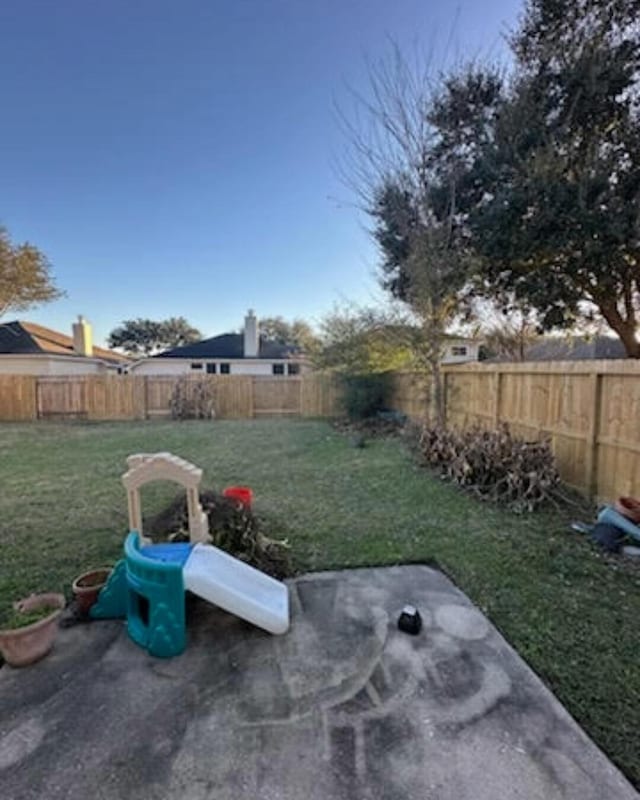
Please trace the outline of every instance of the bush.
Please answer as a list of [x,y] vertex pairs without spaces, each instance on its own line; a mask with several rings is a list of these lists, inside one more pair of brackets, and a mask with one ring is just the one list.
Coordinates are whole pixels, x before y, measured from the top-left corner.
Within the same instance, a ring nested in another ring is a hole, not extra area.
[[345,376],[343,383],[343,405],[346,415],[352,420],[368,419],[388,408],[392,390],[392,376],[388,373],[373,373],[364,375],[353,375]]

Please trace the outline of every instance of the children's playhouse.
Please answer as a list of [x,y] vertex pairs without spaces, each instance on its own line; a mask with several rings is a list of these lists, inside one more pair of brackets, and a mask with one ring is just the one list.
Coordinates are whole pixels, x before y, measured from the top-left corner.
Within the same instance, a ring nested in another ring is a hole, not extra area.
[[[283,634],[289,629],[289,598],[287,586],[212,545],[207,518],[199,502],[199,487],[203,470],[171,453],[134,454],[127,459],[128,470],[122,478],[128,495],[129,531],[124,544],[124,557],[116,565],[91,612],[93,618],[126,618],[129,637],[155,657],[177,656],[186,646],[185,592],[189,591],[211,603],[273,634]],[[140,490],[144,484],[158,480],[169,480],[184,486],[187,496],[189,542],[154,544],[143,535]]]

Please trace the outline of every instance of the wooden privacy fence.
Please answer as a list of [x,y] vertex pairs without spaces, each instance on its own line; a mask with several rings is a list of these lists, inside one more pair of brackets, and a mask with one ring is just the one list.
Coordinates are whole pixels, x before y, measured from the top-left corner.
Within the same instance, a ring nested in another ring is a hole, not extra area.
[[[143,376],[69,376],[51,377],[7,375],[0,377],[0,419],[6,421],[45,419],[131,420],[169,416],[169,403],[178,377]],[[309,417],[329,417],[339,414],[339,386],[332,376],[317,373],[299,377],[219,376],[188,378],[187,384],[193,386],[204,379],[213,385],[215,397],[214,406],[217,418],[247,418],[286,415]]]
[[[502,422],[508,423],[512,431],[529,439],[549,437],[563,480],[593,497],[608,501],[621,494],[640,496],[640,361],[595,360],[589,361],[506,364],[477,364],[444,368],[447,425],[466,429],[475,423],[492,429]],[[424,384],[417,376],[403,375],[396,383],[396,406],[412,417],[425,416],[415,411],[428,409]]]
[[[511,364],[477,364],[444,368],[447,424],[462,428],[477,424],[492,428],[501,422],[507,422],[514,432],[529,438],[549,437],[564,481],[596,497],[609,500],[620,494],[640,495],[640,361],[585,361]],[[139,419],[167,416],[176,377],[137,376],[71,377],[0,376],[0,420],[66,419],[73,418],[96,420]],[[340,381],[328,374],[314,373],[299,377],[207,376],[215,388],[215,406],[217,418],[250,418],[273,415],[328,417],[340,414]],[[423,376],[396,374],[391,405],[416,419],[428,415],[428,386]]]

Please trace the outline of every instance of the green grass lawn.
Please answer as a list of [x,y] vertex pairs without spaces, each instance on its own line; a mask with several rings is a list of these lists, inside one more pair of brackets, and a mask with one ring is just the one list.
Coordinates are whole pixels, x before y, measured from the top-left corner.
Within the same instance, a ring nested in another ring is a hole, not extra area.
[[[640,571],[635,565],[599,555],[585,540],[567,531],[567,516],[545,512],[522,518],[474,500],[413,465],[399,441],[377,441],[360,451],[321,421],[249,421],[2,425],[0,431],[0,545],[1,549],[0,608],[31,591],[69,589],[70,581],[84,569],[112,562],[119,556],[127,525],[126,499],[120,480],[126,456],[134,452],[169,450],[194,462],[205,470],[204,487],[220,488],[233,483],[251,484],[256,494],[255,508],[270,536],[289,538],[298,570],[304,570],[411,562],[437,562],[490,618],[591,735],[636,784],[640,784]],[[176,487],[160,484],[143,489],[144,513],[155,513],[176,493]]]

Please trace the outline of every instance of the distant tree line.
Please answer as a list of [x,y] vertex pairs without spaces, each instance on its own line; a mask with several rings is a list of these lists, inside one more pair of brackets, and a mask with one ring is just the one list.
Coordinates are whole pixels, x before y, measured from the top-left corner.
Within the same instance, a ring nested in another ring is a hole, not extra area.
[[184,317],[173,317],[166,320],[158,321],[142,318],[125,320],[109,334],[108,343],[110,347],[117,348],[132,356],[148,356],[170,348],[181,346],[203,339],[200,331],[190,325]]

